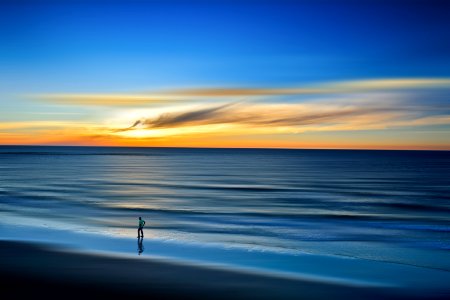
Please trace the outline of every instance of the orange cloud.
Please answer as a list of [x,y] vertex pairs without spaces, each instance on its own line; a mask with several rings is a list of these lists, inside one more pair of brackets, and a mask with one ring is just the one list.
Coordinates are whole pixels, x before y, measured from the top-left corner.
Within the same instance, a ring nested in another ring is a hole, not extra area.
[[204,132],[204,126],[211,131],[245,132],[252,131],[255,135],[259,132],[295,132],[318,131],[355,130],[377,129],[398,126],[421,126],[443,124],[450,124],[450,117],[440,111],[441,107],[435,107],[433,116],[423,115],[422,110],[429,114],[431,106],[422,108],[415,106],[408,107],[401,103],[382,101],[373,104],[371,100],[345,100],[329,102],[295,103],[291,104],[233,103],[214,105],[204,105],[182,111],[165,112],[153,117],[130,121],[130,126],[112,131],[122,135],[131,135],[130,132],[137,131],[141,133],[150,132],[156,132],[160,135],[165,132],[183,132],[183,129],[189,129],[190,133],[194,127]]
[[[91,121],[38,121],[0,122],[0,144],[62,144],[120,146],[173,146],[196,147],[273,147],[296,148],[420,148],[449,149],[450,140],[444,137],[446,132],[431,139],[425,134],[407,137],[402,135],[386,140],[386,136],[400,128],[404,129],[428,126],[450,126],[450,107],[412,99],[416,94],[404,92],[414,89],[450,88],[450,79],[383,79],[320,84],[308,87],[292,88],[203,88],[172,90],[155,93],[127,94],[55,94],[39,95],[38,98],[62,104],[83,105],[86,110],[93,106],[111,107],[92,109]],[[289,96],[289,102],[280,102],[288,95],[314,95],[324,95],[322,99],[316,98],[299,102]],[[377,136],[369,133],[361,137],[357,132],[382,131],[383,135]],[[245,97],[251,100],[242,101],[239,97]]]
[[179,89],[168,90],[164,91],[143,93],[111,94],[79,94],[63,93],[65,94],[54,93],[35,95],[31,97],[60,104],[103,106],[118,106],[127,107],[138,106],[159,105],[174,102],[188,101],[206,99],[210,100],[224,98],[274,96],[301,95],[340,94],[344,93],[347,94],[385,90],[408,89],[420,89],[444,87],[450,87],[450,78],[406,78],[401,79],[384,79],[325,83],[306,87],[278,88],[246,88],[226,87]]

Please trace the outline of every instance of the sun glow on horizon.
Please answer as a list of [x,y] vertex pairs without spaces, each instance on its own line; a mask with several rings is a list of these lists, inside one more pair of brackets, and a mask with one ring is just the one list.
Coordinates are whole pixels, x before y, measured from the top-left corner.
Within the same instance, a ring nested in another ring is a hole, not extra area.
[[[135,108],[122,108],[116,101],[127,97],[123,95],[107,100],[102,98],[102,105],[112,105],[107,109],[96,110],[95,119],[85,120],[51,120],[0,122],[0,130],[1,144],[40,144],[117,145],[158,146],[247,147],[338,148],[342,147],[359,148],[402,148],[408,145],[413,148],[425,148],[450,149],[450,142],[447,138],[440,141],[428,142],[428,146],[421,145],[420,140],[428,139],[427,134],[418,134],[415,138],[400,136],[396,139],[386,139],[391,133],[409,131],[432,126],[450,126],[450,107],[443,106],[439,103],[421,102],[417,97],[431,98],[449,88],[450,79],[393,80],[380,79],[376,80],[340,82],[338,86],[345,87],[346,94],[341,92],[333,94],[327,92],[321,97],[293,99],[291,94],[286,100],[285,90],[292,91],[292,89],[279,90],[278,94],[261,96],[261,91],[248,98],[250,89],[235,91],[232,97],[223,98],[223,90],[219,90],[215,98],[213,93],[206,89],[208,96],[206,100],[197,99],[191,100],[185,99],[177,104],[170,102],[153,106],[153,102]],[[59,105],[63,107],[72,107],[75,96],[69,102]],[[86,96],[82,96],[82,101],[75,104],[90,108],[84,104]],[[247,94],[247,100],[235,100],[243,94]],[[366,132],[369,138],[363,138],[356,132]],[[327,85],[322,85],[322,89],[329,91]],[[333,133],[341,139],[336,141],[333,137]],[[410,88],[421,93],[412,94]],[[381,136],[373,132],[385,132]],[[335,90],[337,85],[328,84]],[[266,89],[273,94],[274,89]],[[198,94],[204,93],[197,89]],[[58,100],[64,101],[64,97]],[[100,104],[94,101],[94,105]]]
[[450,40],[450,20],[439,5],[414,1],[407,4],[396,1],[381,4],[376,1],[327,1],[318,4],[313,1],[222,1],[218,3],[171,1],[120,1],[91,3],[84,1],[8,1],[0,4],[0,17],[6,30],[0,32],[0,38],[7,47],[0,47],[0,145],[16,144],[31,145],[92,145],[119,146],[343,148],[450,149],[450,57],[444,41]]
[[[0,122],[0,131],[1,144],[24,144],[134,146],[254,147],[287,148],[368,148],[402,149],[409,147],[413,149],[450,149],[450,142],[446,140],[429,142],[423,146],[421,141],[429,139],[430,135],[426,133],[391,138],[392,133],[414,131],[416,127],[443,126],[450,124],[450,114],[442,106],[429,103],[425,105],[409,99],[409,93],[374,92],[344,96],[340,95],[317,99],[283,102],[277,97],[275,103],[266,97],[263,101],[215,102],[199,102],[165,106],[136,108],[130,110],[114,109],[104,115],[105,120],[75,121],[46,121]],[[357,132],[366,132],[365,137]]]

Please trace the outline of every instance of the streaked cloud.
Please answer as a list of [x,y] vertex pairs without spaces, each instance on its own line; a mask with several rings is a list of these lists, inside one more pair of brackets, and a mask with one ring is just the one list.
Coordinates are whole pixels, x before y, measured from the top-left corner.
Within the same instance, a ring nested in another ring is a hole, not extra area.
[[304,95],[325,94],[348,93],[357,93],[371,91],[403,89],[426,88],[450,87],[450,78],[405,78],[401,79],[381,79],[353,81],[334,82],[312,85],[308,87],[278,88],[203,88],[178,90],[168,93],[173,95],[199,97],[219,97],[242,96],[265,96],[288,95]]
[[358,97],[306,102],[308,103],[285,103],[281,104],[271,103],[237,102],[216,104],[217,105],[205,104],[183,110],[171,111],[169,110],[148,118],[141,118],[137,120],[130,120],[130,126],[112,130],[113,134],[117,133],[122,136],[166,136],[174,135],[212,132],[219,134],[237,135],[250,134],[256,135],[261,134],[295,133],[319,131],[349,131],[383,129],[388,128],[450,124],[450,108],[429,104],[419,105],[415,103],[410,104],[397,94],[387,94],[371,94]]
[[131,94],[42,94],[30,96],[33,98],[60,104],[79,105],[108,106],[141,106],[145,105],[166,103],[172,101],[176,101],[183,100],[183,98],[174,96],[159,94],[135,94],[129,93]]
[[[153,128],[160,128],[182,126],[188,124],[195,124],[199,125],[206,124],[228,123],[233,121],[226,119],[228,115],[235,113],[231,108],[236,103],[228,103],[217,106],[203,107],[178,113],[164,113],[160,115],[155,119],[149,119],[137,120],[130,128],[134,128],[137,126],[142,125]],[[239,119],[235,119],[236,122]]]
[[95,125],[91,123],[81,122],[70,122],[62,120],[60,121],[20,121],[0,122],[0,130],[22,130],[26,129],[49,128],[76,128],[80,127],[85,126],[89,127]]
[[272,88],[252,88],[230,87],[210,87],[183,89],[175,89],[162,91],[141,93],[111,94],[87,94],[53,93],[34,95],[31,97],[60,104],[81,105],[106,106],[124,106],[122,107],[159,105],[173,102],[175,103],[183,101],[208,99],[209,100],[225,98],[255,97],[268,96],[309,95],[346,94],[387,90],[446,88],[450,88],[450,78],[402,78],[398,79],[383,79],[354,81],[334,82],[318,84],[302,87]]
[[318,124],[336,121],[360,115],[368,115],[385,112],[390,108],[376,107],[369,107],[348,105],[324,104],[253,104],[243,103],[239,104],[231,103],[216,106],[202,107],[182,112],[164,113],[155,118],[137,120],[129,129],[140,128],[163,128],[187,126],[200,125],[223,124],[237,124],[251,126],[298,126],[312,124]]
[[[4,143],[54,144],[148,146],[185,146],[280,147],[334,148],[339,147],[396,148],[427,148],[415,136],[391,138],[388,145],[383,136],[392,136],[394,132],[434,126],[450,127],[450,106],[447,99],[450,87],[450,79],[387,79],[322,83],[296,88],[207,88],[175,89],[151,93],[127,94],[49,94],[36,97],[64,105],[81,105],[89,115],[80,115],[79,121],[72,120],[0,122],[0,137]],[[446,128],[435,134],[434,140],[427,142],[431,148],[446,149],[450,147],[450,140],[444,137]],[[354,138],[363,131],[384,132],[380,135],[367,134],[363,140]],[[333,134],[341,136],[343,131],[346,138],[338,141]],[[429,134],[421,134],[420,139],[425,140]],[[72,109],[67,106],[64,111]]]
[[420,89],[427,88],[450,87],[450,78],[392,78],[390,79],[381,79],[367,80],[353,81],[341,82],[333,84],[328,85],[331,90],[336,89],[336,91],[353,91],[357,92],[366,91],[389,90],[402,89]]

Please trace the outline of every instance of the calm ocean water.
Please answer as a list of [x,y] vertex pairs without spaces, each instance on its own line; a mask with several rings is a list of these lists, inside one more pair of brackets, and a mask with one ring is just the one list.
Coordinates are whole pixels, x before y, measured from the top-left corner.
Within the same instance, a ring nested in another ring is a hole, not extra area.
[[[27,147],[0,146],[0,213],[3,221],[125,236],[136,236],[137,216],[143,216],[147,223],[146,229],[147,237],[265,251],[276,251],[288,253],[311,252],[384,260],[450,270],[449,250],[450,244],[450,152],[424,151],[283,150],[241,149],[110,148],[96,147]],[[403,251],[410,251],[406,259]]]

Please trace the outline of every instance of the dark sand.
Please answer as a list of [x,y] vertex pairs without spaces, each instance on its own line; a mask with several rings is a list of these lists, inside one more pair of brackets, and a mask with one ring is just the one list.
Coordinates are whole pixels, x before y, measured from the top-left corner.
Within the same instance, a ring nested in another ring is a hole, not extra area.
[[[98,299],[139,297],[139,299],[307,299],[423,299],[431,297],[411,294],[406,291],[397,289],[381,289],[354,287],[313,281],[290,279],[232,271],[140,259],[122,258],[62,251],[37,244],[2,241],[0,247],[1,299],[34,299],[38,297],[44,299]],[[440,298],[437,293],[434,298]]]

